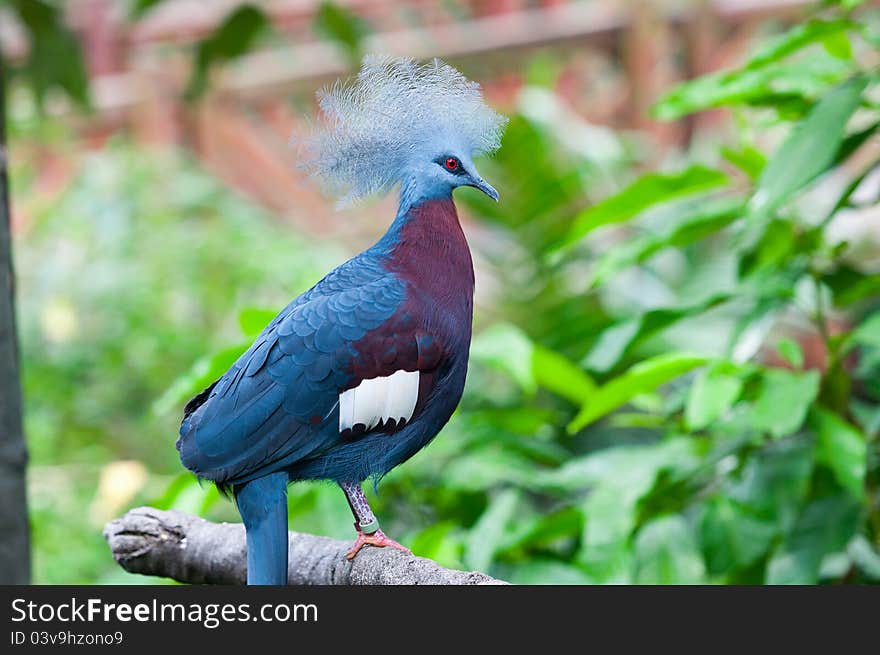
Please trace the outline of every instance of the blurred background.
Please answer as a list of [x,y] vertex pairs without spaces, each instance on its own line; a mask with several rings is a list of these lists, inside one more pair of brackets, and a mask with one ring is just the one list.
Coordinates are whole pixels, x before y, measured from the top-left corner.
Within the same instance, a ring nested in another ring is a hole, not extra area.
[[[183,404],[225,370],[280,307],[383,233],[396,209],[394,196],[339,210],[300,174],[290,140],[307,129],[317,89],[356,70],[365,52],[442,58],[482,84],[489,102],[511,118],[499,154],[477,165],[502,196],[497,206],[467,188],[456,196],[477,269],[475,336],[463,405],[435,442],[387,477],[369,498],[391,536],[447,567],[477,569],[516,583],[880,583],[880,139],[880,10],[876,2],[776,0],[269,0],[258,2],[175,0],[2,0],[0,18],[24,426],[32,579],[36,583],[162,583],[126,573],[115,564],[100,533],[105,522],[140,504],[181,509],[215,520],[240,520],[232,504],[182,470],[174,446]],[[345,497],[330,484],[297,484],[290,489],[291,529],[346,539],[354,537]],[[7,515],[26,510],[10,502]]]

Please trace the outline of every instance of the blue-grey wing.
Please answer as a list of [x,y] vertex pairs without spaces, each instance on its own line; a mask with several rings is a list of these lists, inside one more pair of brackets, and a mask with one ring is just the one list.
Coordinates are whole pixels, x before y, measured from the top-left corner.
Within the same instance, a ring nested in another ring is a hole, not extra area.
[[339,438],[338,424],[329,420],[337,406],[339,394],[349,380],[355,344],[390,318],[404,299],[404,283],[375,263],[356,258],[341,266],[286,307],[220,379],[188,404],[177,444],[183,464],[202,478],[225,483],[241,482],[280,469],[327,447],[329,443]]

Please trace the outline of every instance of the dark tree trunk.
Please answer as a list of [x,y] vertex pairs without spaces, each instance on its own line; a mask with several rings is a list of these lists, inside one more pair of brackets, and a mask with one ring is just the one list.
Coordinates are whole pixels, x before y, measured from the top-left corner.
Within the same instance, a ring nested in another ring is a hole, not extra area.
[[4,64],[0,55],[0,584],[28,584],[30,576],[30,541],[25,489],[25,472],[27,456],[22,424],[22,401],[19,377],[19,369],[15,314],[10,211],[7,169],[8,165],[5,126],[6,117]]

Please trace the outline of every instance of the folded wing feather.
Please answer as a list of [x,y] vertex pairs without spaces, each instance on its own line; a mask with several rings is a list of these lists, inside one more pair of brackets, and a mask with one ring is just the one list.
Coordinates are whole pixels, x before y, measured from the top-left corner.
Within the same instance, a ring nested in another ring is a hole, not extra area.
[[343,392],[339,397],[339,428],[340,432],[362,423],[368,430],[391,419],[399,423],[404,420],[409,421],[412,417],[418,399],[419,385],[419,372],[399,370],[391,375],[364,380],[358,386]]

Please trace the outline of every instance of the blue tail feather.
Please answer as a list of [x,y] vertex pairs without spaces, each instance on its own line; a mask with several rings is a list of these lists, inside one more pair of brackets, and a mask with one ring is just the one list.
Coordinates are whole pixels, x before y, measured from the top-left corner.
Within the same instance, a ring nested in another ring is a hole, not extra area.
[[247,581],[249,585],[286,585],[288,580],[287,488],[288,478],[286,473],[274,473],[234,487],[235,498],[246,529],[247,549]]

